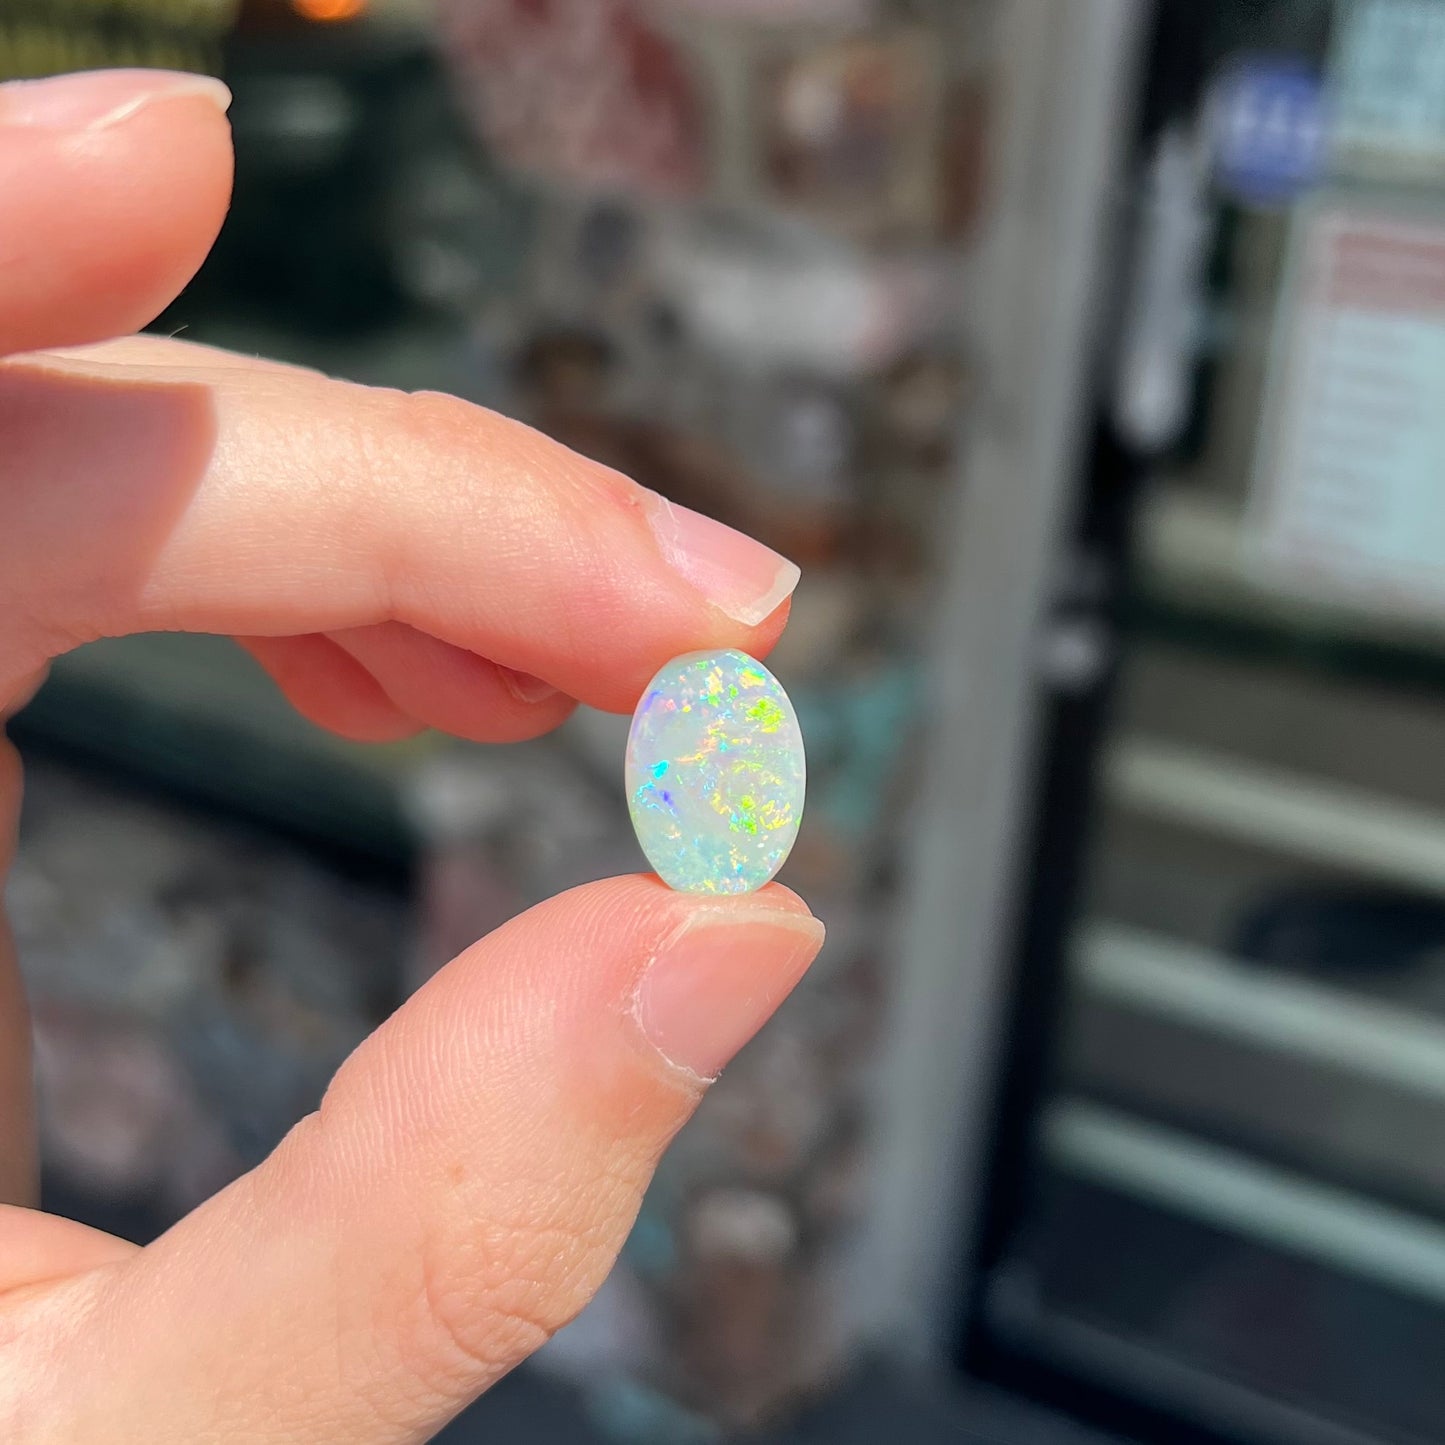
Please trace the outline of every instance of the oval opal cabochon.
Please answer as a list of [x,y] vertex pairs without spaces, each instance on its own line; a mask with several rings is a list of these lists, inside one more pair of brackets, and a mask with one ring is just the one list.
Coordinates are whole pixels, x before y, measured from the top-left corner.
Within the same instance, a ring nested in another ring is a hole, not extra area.
[[777,679],[761,663],[739,650],[685,654],[667,663],[650,682],[633,716],[626,752],[625,781],[631,818],[644,853],[663,881],[678,891],[721,894],[749,893],[769,881],[782,866],[796,839],[804,805],[805,765],[803,741],[795,710]]

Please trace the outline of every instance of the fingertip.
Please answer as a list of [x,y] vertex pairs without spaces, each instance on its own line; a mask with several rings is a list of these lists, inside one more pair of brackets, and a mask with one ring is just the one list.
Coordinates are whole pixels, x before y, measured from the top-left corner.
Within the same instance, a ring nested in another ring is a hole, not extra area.
[[650,957],[634,991],[633,1015],[642,1034],[665,1063],[691,1081],[709,1082],[749,1043],[799,982],[823,946],[824,928],[788,890],[766,891],[718,901],[696,908]]
[[120,124],[146,106],[166,99],[200,99],[223,115],[229,108],[233,95],[224,83],[209,75],[184,71],[136,67],[77,71],[39,78],[14,80],[0,86],[0,127],[31,128],[73,135],[104,130]]
[[764,661],[779,643],[791,617],[792,598],[790,594],[760,623],[753,630],[743,650]]
[[233,173],[229,124],[203,77],[188,77],[194,84],[164,89],[129,108],[113,85],[102,98],[112,111],[111,121],[76,125],[16,123],[0,103],[0,195],[0,254],[7,256],[7,272],[0,286],[0,353],[85,344],[140,329],[168,305],[196,272],[217,236],[229,203]]
[[768,884],[757,893],[759,897],[766,897],[783,912],[806,916],[817,921],[808,904],[797,892],[785,885],[775,881]]
[[812,917],[811,909],[798,893],[775,880],[748,894],[727,895],[685,892],[669,887],[656,873],[641,872],[611,877],[581,884],[560,894],[522,915],[564,919],[574,916],[602,922],[608,929],[620,926],[653,931],[672,927],[698,912],[725,912],[731,909],[756,915],[770,909],[784,915]]

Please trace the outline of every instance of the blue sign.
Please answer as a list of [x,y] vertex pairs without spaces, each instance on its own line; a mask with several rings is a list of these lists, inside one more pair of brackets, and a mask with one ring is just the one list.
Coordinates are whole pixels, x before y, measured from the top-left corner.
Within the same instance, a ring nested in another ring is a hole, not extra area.
[[1306,62],[1290,57],[1252,57],[1236,64],[1219,76],[1212,89],[1209,110],[1216,182],[1227,192],[1248,204],[1266,205],[1288,202],[1316,181],[1325,167],[1327,144],[1325,105],[1320,77]]

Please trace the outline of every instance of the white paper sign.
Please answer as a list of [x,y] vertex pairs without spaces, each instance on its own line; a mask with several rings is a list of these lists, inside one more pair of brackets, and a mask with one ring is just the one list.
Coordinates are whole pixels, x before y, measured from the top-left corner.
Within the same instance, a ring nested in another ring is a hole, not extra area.
[[1330,79],[1335,161],[1340,171],[1436,173],[1445,161],[1445,0],[1354,0],[1341,8]]
[[1445,220],[1406,218],[1337,201],[1298,213],[1294,272],[1277,332],[1272,384],[1251,519],[1264,581],[1278,587],[1392,612],[1445,614]]

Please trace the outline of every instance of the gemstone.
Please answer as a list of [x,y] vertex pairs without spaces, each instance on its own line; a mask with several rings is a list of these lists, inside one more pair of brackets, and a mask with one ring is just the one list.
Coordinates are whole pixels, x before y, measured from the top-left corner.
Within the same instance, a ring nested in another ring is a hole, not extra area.
[[777,873],[796,840],[803,808],[805,785],[804,745],[794,707],[776,678],[761,663],[739,650],[684,654],[665,665],[650,682],[634,714],[627,743],[625,777],[631,820],[645,855],[664,882],[678,891],[720,894],[746,893],[761,887]]

